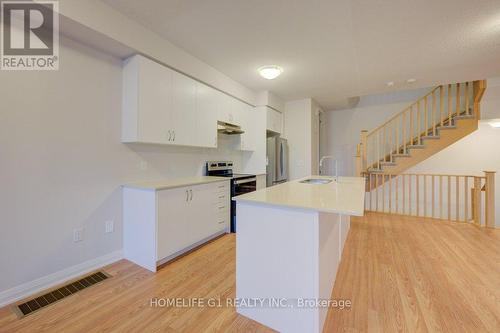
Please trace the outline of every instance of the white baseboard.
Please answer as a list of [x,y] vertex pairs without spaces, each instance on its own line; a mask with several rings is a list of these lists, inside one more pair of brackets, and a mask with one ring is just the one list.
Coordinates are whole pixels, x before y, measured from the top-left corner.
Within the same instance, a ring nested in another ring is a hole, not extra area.
[[123,254],[122,249],[109,254],[83,262],[79,264],[48,275],[12,288],[4,291],[0,292],[0,307],[10,304],[46,289],[48,289],[72,279],[117,261],[123,259]]

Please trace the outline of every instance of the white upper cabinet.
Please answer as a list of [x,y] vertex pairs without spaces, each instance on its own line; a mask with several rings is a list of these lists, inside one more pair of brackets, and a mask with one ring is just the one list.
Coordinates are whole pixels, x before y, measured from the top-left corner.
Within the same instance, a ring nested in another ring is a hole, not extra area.
[[283,123],[283,117],[282,113],[268,107],[266,107],[267,111],[267,130],[277,133],[281,134],[282,133]]
[[122,142],[156,143],[174,145],[212,147],[217,147],[216,139],[217,123],[216,125],[217,110],[215,96],[215,90],[192,79],[142,56],[134,56],[125,61],[123,79],[123,106],[122,129]]
[[218,121],[220,121],[236,125],[241,125],[241,110],[240,101],[232,97],[221,92],[218,92]]
[[219,92],[201,83],[196,83],[196,112],[197,116],[196,125],[196,145],[203,147],[216,148],[218,135],[217,131],[218,105]]
[[123,75],[123,105],[122,128],[122,142],[131,142],[168,143],[171,139],[173,134],[169,128],[172,121],[172,97],[171,93],[172,89],[172,71],[165,67],[157,64],[143,57],[134,57],[129,59],[125,65]]
[[196,81],[186,76],[176,72],[172,72],[172,115],[173,121],[171,126],[174,134],[172,143],[176,145],[183,145],[192,146],[196,145],[196,123],[197,119],[196,108]]
[[[240,113],[242,121],[242,128],[245,132],[241,135],[240,144],[240,149],[244,151],[255,151],[257,148],[257,143],[259,134],[258,129],[258,120],[254,113],[254,108],[245,104]],[[262,137],[265,137],[265,133],[262,133]]]
[[123,73],[123,106],[122,129],[122,142],[133,142],[163,144],[217,148],[217,120],[241,126],[245,133],[240,137],[241,145],[235,149],[254,151],[256,146],[256,136],[254,128],[255,119],[251,117],[253,107],[239,100],[175,71],[142,56],[136,55],[125,61]]

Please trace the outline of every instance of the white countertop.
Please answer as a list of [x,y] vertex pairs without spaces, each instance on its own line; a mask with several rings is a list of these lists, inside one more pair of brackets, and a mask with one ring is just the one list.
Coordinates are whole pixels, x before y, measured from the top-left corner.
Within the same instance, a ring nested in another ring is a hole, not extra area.
[[210,176],[200,176],[196,177],[177,178],[154,181],[150,181],[134,183],[126,184],[123,185],[124,187],[131,188],[147,190],[151,190],[155,191],[168,189],[188,186],[225,181],[229,182],[230,178]]
[[365,179],[360,177],[339,177],[338,182],[333,181],[327,184],[312,184],[300,183],[301,180],[312,178],[333,179],[333,177],[319,176],[311,176],[305,178],[280,184],[236,197],[234,199],[239,202],[247,202],[313,210],[321,212],[327,212],[358,216],[362,216],[364,212],[365,184]]

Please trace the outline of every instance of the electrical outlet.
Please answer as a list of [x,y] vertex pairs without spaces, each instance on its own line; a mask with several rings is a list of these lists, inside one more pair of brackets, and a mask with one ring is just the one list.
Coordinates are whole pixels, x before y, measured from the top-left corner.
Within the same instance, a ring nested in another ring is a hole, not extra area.
[[75,229],[73,235],[73,240],[74,242],[78,242],[83,241],[83,228],[79,229]]
[[114,232],[114,222],[113,220],[109,220],[105,222],[105,233],[110,233]]

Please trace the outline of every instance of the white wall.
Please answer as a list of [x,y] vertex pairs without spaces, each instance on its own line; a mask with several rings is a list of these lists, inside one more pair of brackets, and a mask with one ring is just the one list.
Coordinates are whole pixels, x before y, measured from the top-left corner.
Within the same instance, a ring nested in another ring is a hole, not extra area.
[[319,116],[321,109],[319,105],[312,99],[308,98],[306,99],[291,101],[285,103],[284,122],[284,131],[283,136],[288,140],[289,150],[289,179],[291,180],[319,174],[320,132],[320,127]]
[[[213,159],[233,159],[239,169],[244,169],[248,154],[230,150],[231,143],[221,140],[219,149],[205,149],[142,145],[127,145],[120,143],[121,105],[121,61],[70,40],[63,40],[60,52],[60,70],[47,72],[15,72],[1,71],[0,76],[0,89],[2,93],[0,115],[0,210],[1,214],[0,251],[0,292],[18,285],[113,252],[122,248],[122,202],[120,185],[129,182],[158,179],[169,177],[201,175],[205,161]],[[72,243],[73,229],[84,227],[84,242]],[[103,233],[105,220],[115,220],[115,232],[110,234]],[[141,161],[147,162],[147,170],[141,170]]]
[[321,107],[319,105],[316,101],[312,100],[311,111],[311,175],[318,175],[319,173],[320,146],[320,115],[322,111]]
[[311,175],[311,119],[312,121],[311,113],[312,103],[311,99],[303,99],[285,103],[284,122],[284,131],[283,136],[288,140],[289,152],[289,179],[292,180]]
[[268,106],[278,111],[283,112],[284,112],[285,108],[285,104],[283,100],[274,94],[268,91],[263,91],[257,94],[256,93],[256,97],[255,104],[258,106]]
[[491,78],[487,80],[487,87],[484,95],[481,102],[481,119],[487,120],[490,119],[495,119],[500,118],[500,77],[496,78]]

